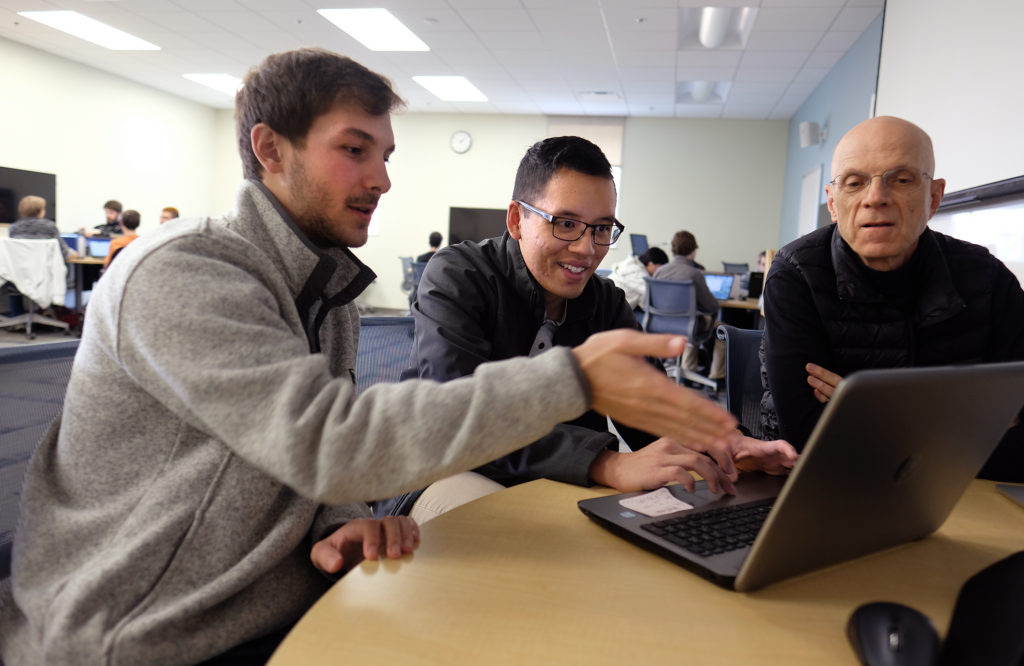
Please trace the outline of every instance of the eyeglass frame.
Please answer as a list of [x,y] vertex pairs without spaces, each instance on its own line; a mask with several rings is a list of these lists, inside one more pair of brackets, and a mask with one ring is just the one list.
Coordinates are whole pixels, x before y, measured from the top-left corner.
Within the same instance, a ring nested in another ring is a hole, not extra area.
[[[934,176],[922,170],[906,166],[899,166],[888,169],[880,174],[864,174],[855,170],[844,174],[839,174],[827,183],[837,189],[839,193],[848,196],[860,194],[866,192],[870,189],[871,184],[876,177],[881,179],[882,184],[886,189],[894,191],[899,191],[886,182],[886,176],[899,171],[904,171],[919,172],[922,181],[915,186],[920,188],[924,183],[924,179],[934,180]],[[863,187],[857,189],[851,192],[844,192],[842,184],[836,182],[851,175],[860,175],[865,177],[866,181]]]
[[[586,234],[588,230],[592,230],[591,236],[591,240],[594,245],[605,247],[611,246],[618,240],[625,228],[621,222],[613,218],[610,224],[606,223],[602,224],[590,224],[582,221],[567,217],[554,215],[541,210],[521,200],[515,200],[515,203],[538,215],[551,224],[552,236],[559,240],[567,242],[576,242]],[[555,220],[567,220],[571,222],[584,225],[583,229],[575,239],[567,239],[558,237],[555,233]],[[602,226],[612,226],[614,231],[612,241],[606,244],[596,241],[596,229]]]

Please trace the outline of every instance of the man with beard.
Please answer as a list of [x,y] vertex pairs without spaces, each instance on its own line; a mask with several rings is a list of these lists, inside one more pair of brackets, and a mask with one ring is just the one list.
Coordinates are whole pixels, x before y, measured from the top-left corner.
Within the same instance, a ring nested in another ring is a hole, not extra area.
[[385,497],[478,465],[523,446],[559,423],[592,408],[652,432],[684,439],[717,460],[709,481],[726,487],[735,475],[731,415],[675,386],[645,364],[641,356],[680,353],[682,339],[616,331],[539,357],[482,366],[473,378],[444,384],[415,380],[373,389],[356,399],[353,383],[359,320],[353,299],[376,277],[348,248],[362,246],[378,199],[390,189],[386,163],[395,146],[389,113],[401,102],[387,81],[349,59],[322,50],[306,49],[270,56],[248,75],[236,98],[236,129],[245,177],[234,211],[219,219],[180,220],[136,241],[131,253],[115,262],[94,293],[61,416],[43,439],[28,469],[13,560],[12,594],[1,600],[0,645],[7,666],[31,663],[183,664],[263,663],[291,626],[331,583],[327,576],[349,569],[363,558],[398,557],[413,550],[419,530],[408,517],[373,521],[364,500]]

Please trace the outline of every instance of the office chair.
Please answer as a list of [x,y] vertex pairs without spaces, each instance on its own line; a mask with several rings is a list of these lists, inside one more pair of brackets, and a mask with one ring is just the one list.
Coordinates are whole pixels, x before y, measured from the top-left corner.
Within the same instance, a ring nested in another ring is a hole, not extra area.
[[723,272],[741,274],[749,272],[749,266],[747,262],[740,263],[723,261]]
[[407,257],[399,257],[402,267],[402,281],[400,287],[403,292],[407,293],[411,292],[415,283],[414,281],[413,268],[413,259],[412,255]]
[[61,411],[68,380],[79,341],[74,339],[70,341],[36,345],[0,348],[0,376],[4,377],[0,385],[0,584],[10,576],[11,550],[17,522],[24,475],[30,458],[46,430]]
[[421,262],[415,261],[411,263],[412,271],[413,288],[417,287],[427,264],[427,262]]
[[[647,285],[643,305],[644,315],[642,327],[645,332],[681,334],[687,336],[689,345],[699,345],[695,332],[699,314],[697,310],[696,287],[692,280],[680,281],[645,278]],[[677,374],[676,379],[677,383],[683,379],[717,390],[717,382],[694,371],[682,368],[682,355],[676,359]]]
[[0,316],[0,328],[21,325],[25,326],[27,339],[35,338],[32,328],[34,323],[44,324],[66,330],[70,329],[68,323],[37,313],[37,310],[55,304],[63,305],[66,293],[67,268],[57,239],[22,239],[0,238],[0,285],[9,281],[28,302],[28,312],[11,317]]
[[395,316],[391,317],[360,317],[360,335],[357,353],[356,370],[356,393],[361,393],[374,384],[385,382],[399,382],[406,371],[415,377],[415,362],[413,354],[414,319],[410,316]]
[[717,329],[717,337],[726,342],[726,387],[727,407],[743,427],[748,430],[753,437],[760,439],[762,434],[760,419],[761,398],[763,392],[759,352],[762,336],[762,330],[741,329],[722,324]]

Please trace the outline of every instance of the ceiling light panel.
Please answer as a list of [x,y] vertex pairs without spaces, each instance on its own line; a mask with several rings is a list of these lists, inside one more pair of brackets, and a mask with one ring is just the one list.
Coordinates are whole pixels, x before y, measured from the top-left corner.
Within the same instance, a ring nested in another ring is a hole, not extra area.
[[160,47],[147,41],[74,11],[61,10],[59,11],[26,11],[17,13],[21,16],[111,50],[160,50]]
[[183,77],[187,79],[218,91],[230,96],[233,98],[242,84],[242,80],[231,75],[220,73],[194,73],[192,74],[184,74]]
[[340,29],[348,34],[372,51],[429,51],[430,47],[418,37],[387,10],[382,8],[367,8],[365,9],[318,9],[318,13]]
[[463,76],[413,76],[412,78],[416,83],[425,88],[441,100],[452,102],[487,102],[487,97]]

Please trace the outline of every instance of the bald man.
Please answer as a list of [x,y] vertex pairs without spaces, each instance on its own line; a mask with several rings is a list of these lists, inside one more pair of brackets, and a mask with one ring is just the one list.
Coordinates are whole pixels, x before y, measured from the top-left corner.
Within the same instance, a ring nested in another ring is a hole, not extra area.
[[[877,117],[857,125],[842,138],[835,149],[826,194],[833,225],[816,230],[783,247],[775,257],[764,286],[765,308],[764,359],[768,377],[762,413],[766,426],[801,450],[841,377],[862,369],[1024,360],[1024,294],[1015,276],[983,247],[943,235],[926,227],[941,202],[946,182],[936,176],[932,141],[920,127],[896,117]],[[1020,425],[1013,428],[982,471],[985,477],[1024,481],[1024,450]]]

